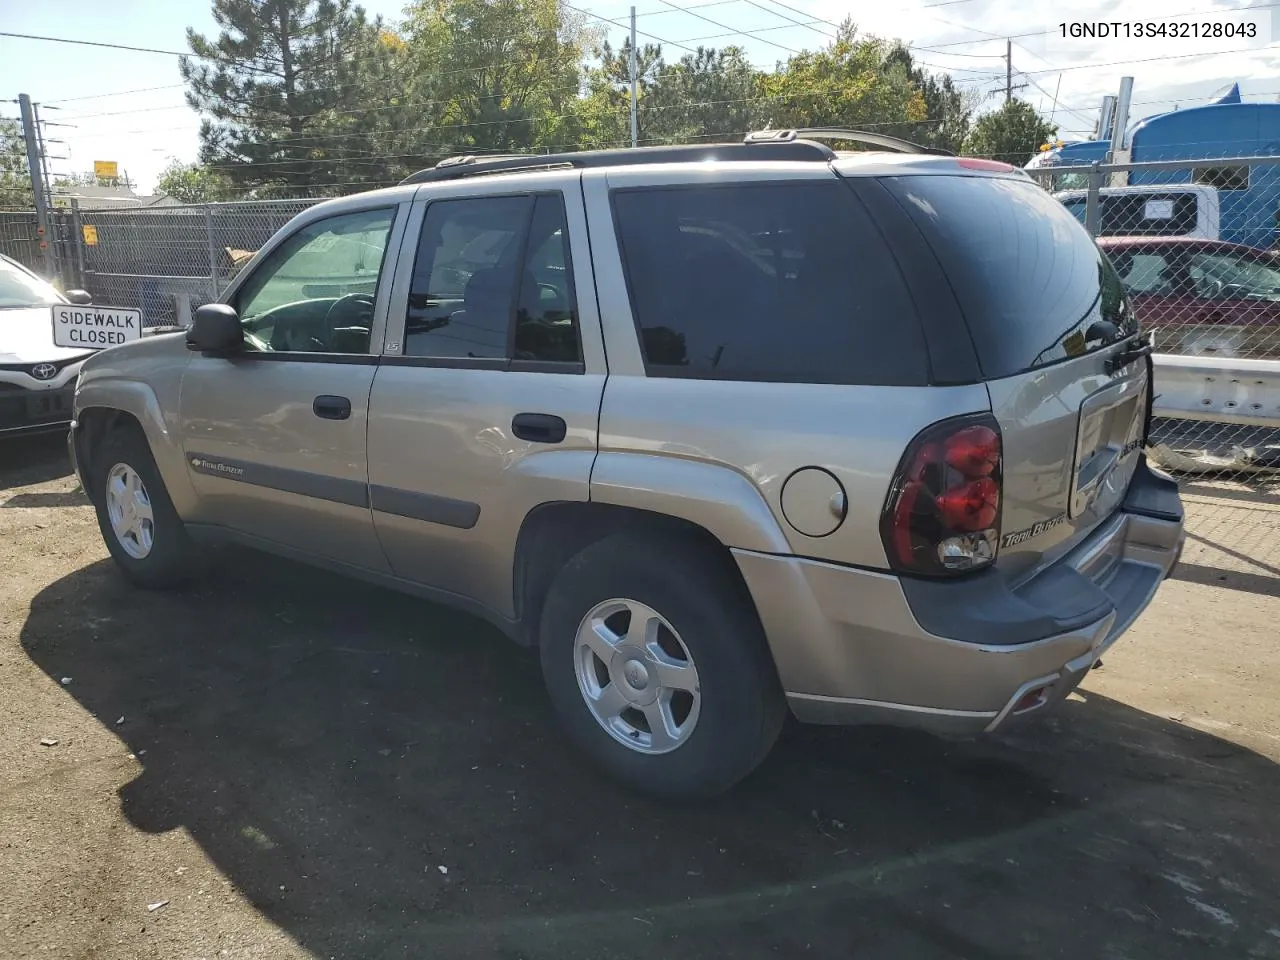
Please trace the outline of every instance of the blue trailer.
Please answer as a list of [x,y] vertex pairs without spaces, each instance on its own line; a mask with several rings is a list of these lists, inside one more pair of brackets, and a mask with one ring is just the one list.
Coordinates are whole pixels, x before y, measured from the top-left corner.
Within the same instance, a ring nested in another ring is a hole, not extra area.
[[[1131,126],[1127,135],[1128,163],[1259,157],[1280,157],[1280,103],[1242,103],[1236,86],[1230,93],[1213,103],[1148,117]],[[1129,186],[1197,183],[1214,187],[1219,191],[1221,239],[1263,248],[1277,246],[1280,205],[1280,163],[1233,164],[1197,169],[1133,171],[1126,177]],[[1026,165],[1031,170],[1105,162],[1112,147],[1109,140],[1071,142],[1041,153]],[[1073,173],[1054,176],[1053,191],[1086,188],[1087,175]]]

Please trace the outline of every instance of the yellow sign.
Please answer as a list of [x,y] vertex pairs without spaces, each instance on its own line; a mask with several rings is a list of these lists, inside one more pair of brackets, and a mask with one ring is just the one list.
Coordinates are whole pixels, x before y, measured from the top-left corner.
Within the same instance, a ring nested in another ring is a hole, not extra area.
[[85,224],[82,228],[84,243],[91,246],[98,244],[98,236],[96,226]]
[[103,179],[118,179],[118,163],[115,161],[94,161],[94,173],[96,178]]

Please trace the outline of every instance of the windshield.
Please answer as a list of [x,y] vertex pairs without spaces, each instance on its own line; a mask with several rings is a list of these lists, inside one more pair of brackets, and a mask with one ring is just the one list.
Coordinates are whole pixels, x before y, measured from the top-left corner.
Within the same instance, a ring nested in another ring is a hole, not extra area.
[[7,309],[46,305],[65,302],[55,288],[45,281],[7,261],[0,259],[0,309]]
[[1280,269],[1262,262],[1221,254],[1202,254],[1193,258],[1190,274],[1201,297],[1216,294],[1220,296],[1274,299],[1280,297]]

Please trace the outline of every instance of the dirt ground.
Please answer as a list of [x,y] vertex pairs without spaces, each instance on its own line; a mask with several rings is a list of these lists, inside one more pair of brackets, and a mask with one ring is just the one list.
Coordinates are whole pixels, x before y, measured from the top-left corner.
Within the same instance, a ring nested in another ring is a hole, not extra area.
[[895,730],[789,728],[768,762],[733,794],[707,807],[665,807],[634,799],[584,766],[556,737],[533,658],[472,618],[269,558],[229,551],[199,586],[175,595],[131,590],[109,565],[92,512],[68,475],[60,437],[4,445],[0,472],[0,958],[520,958],[727,957],[952,958],[1280,958],[1280,508],[1246,490],[1188,489],[1191,539],[1182,566],[1138,624],[1055,716],[995,740],[955,743]]

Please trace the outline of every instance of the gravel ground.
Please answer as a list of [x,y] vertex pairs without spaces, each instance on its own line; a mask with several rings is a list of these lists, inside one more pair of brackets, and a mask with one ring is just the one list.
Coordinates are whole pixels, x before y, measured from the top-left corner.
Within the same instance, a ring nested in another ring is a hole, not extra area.
[[954,743],[899,730],[790,728],[767,763],[732,795],[706,807],[665,807],[634,799],[581,764],[555,734],[533,658],[472,618],[270,558],[229,550],[197,588],[169,595],[129,589],[107,561],[92,512],[68,475],[60,438],[7,443],[0,451],[0,958],[554,958],[677,957],[1004,958],[1280,958],[1280,711],[1280,508],[1274,495],[1241,489],[1189,488],[1190,540],[1182,568],[1131,632],[1055,715],[1000,739]]

